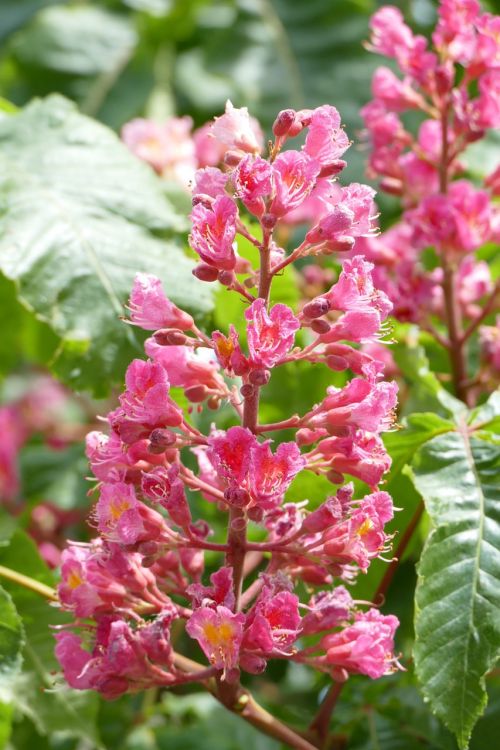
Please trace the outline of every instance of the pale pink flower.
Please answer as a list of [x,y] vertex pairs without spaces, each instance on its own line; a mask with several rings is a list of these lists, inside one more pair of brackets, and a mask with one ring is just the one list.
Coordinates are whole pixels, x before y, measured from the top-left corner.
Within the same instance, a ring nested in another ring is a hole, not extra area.
[[337,586],[331,591],[322,591],[312,597],[309,602],[307,614],[302,618],[301,634],[306,635],[314,634],[340,626],[343,622],[348,620],[354,604],[351,596],[345,587],[341,586]]
[[225,114],[216,118],[212,127],[212,132],[216,139],[230,149],[237,149],[249,153],[260,153],[263,146],[263,138],[260,127],[255,119],[251,118],[246,107],[239,108],[235,108],[229,100],[226,103]]
[[214,199],[221,195],[225,195],[225,187],[228,180],[228,175],[214,167],[206,167],[197,170],[194,176],[194,184],[192,190],[193,196],[207,196]]
[[193,132],[193,139],[196,157],[199,167],[217,167],[223,160],[224,155],[227,149],[220,141],[216,139],[212,131],[213,127],[213,122],[208,122]]
[[139,541],[154,540],[162,536],[166,529],[165,521],[161,515],[144,504],[137,499],[133,485],[120,482],[108,484],[102,483],[99,500],[95,509],[95,513],[99,531],[109,539],[118,541],[124,544],[134,544]]
[[122,133],[122,139],[132,152],[152,166],[157,172],[163,176],[172,178],[180,182],[187,188],[196,168],[195,150],[191,135],[192,121],[189,116],[168,118],[163,124],[143,119],[135,119],[123,126]]

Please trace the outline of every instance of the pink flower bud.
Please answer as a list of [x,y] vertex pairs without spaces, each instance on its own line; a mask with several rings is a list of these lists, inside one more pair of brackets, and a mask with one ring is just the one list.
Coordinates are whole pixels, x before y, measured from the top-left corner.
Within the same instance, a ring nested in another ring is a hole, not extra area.
[[169,345],[185,345],[189,338],[179,330],[171,329],[161,329],[156,331],[153,335],[154,340],[160,345],[164,346]]
[[282,137],[288,135],[290,128],[293,124],[295,120],[296,116],[296,112],[292,109],[287,109],[279,112],[273,124],[272,128],[273,134],[277,137]]
[[216,281],[218,277],[218,269],[206,264],[200,263],[194,268],[192,272],[195,277],[202,281],[211,282]]

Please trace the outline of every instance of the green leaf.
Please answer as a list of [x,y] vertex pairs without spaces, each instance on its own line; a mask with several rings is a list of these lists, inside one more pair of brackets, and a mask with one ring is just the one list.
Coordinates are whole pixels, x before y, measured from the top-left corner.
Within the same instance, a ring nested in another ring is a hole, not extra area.
[[418,450],[413,463],[413,482],[424,499],[434,527],[427,541],[418,569],[419,577],[416,595],[416,641],[414,655],[417,675],[432,709],[455,734],[461,748],[467,747],[473,726],[484,710],[486,703],[484,676],[494,665],[500,653],[500,506],[498,500],[500,489],[500,446],[470,436],[464,425],[458,432],[437,436]]
[[90,389],[99,394],[105,393],[112,382],[121,382],[126,363],[141,353],[140,338],[133,329],[119,321],[136,272],[143,271],[153,272],[163,280],[167,294],[178,304],[198,314],[207,312],[211,306],[211,293],[207,285],[197,281],[191,274],[192,264],[172,240],[161,238],[184,225],[163,193],[160,182],[148,167],[133,157],[111,131],[78,113],[72,104],[57,95],[42,101],[35,101],[19,114],[0,121],[0,271],[16,282],[20,301],[40,319],[48,323],[61,339],[59,349],[52,365],[56,373],[73,387]]
[[24,638],[22,622],[13,602],[11,597],[4,589],[0,587],[0,696],[7,679],[11,679],[19,670],[21,665],[22,659],[21,653],[24,642]]
[[131,54],[138,38],[133,27],[126,18],[109,12],[101,8],[88,5],[67,5],[56,7],[50,7],[38,13],[32,23],[16,35],[12,42],[11,46],[17,59],[25,66],[32,66],[77,76],[95,76],[112,70]]
[[[55,684],[54,674],[60,669],[54,655],[54,637],[50,626],[63,625],[72,619],[51,605],[38,594],[10,581],[5,581],[5,588],[10,594],[23,621],[26,639],[24,650],[24,670],[10,686],[17,709],[31,719],[41,734],[60,732],[66,735],[84,738],[97,748],[101,747],[95,728],[98,696],[91,692],[71,690],[65,686]],[[8,547],[0,548],[0,564],[10,568],[50,586],[54,585],[54,576],[41,559],[34,543],[24,532],[16,531]]]

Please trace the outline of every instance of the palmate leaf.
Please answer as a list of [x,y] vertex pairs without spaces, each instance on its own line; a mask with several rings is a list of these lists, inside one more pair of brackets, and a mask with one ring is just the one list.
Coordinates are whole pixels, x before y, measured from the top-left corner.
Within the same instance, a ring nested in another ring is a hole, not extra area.
[[413,482],[424,499],[434,527],[426,543],[418,569],[419,577],[416,595],[416,642],[414,651],[416,671],[424,695],[429,701],[432,709],[456,736],[461,749],[467,747],[473,726],[484,710],[487,700],[484,682],[485,674],[492,669],[500,654],[500,446],[472,435],[464,423],[455,431],[435,437],[419,449],[413,462]]
[[185,228],[185,219],[176,213],[151,170],[132,156],[111,131],[79,113],[73,104],[56,95],[28,105],[24,111],[0,121],[0,272],[17,283],[19,300],[39,318],[47,322],[60,338],[60,345],[52,365],[57,374],[71,386],[90,389],[99,394],[105,393],[111,382],[121,382],[127,362],[142,351],[135,330],[119,322],[135,273],[143,270],[162,277],[167,294],[180,305],[199,315],[212,308],[209,288],[192,277],[192,265],[172,238],[173,232]]

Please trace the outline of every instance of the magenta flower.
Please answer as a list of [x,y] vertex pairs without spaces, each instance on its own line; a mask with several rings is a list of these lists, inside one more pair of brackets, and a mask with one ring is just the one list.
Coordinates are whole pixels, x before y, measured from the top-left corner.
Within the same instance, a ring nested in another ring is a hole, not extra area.
[[301,634],[306,635],[310,635],[341,626],[343,622],[347,621],[350,617],[351,611],[354,606],[354,602],[351,596],[345,587],[341,586],[337,586],[331,591],[322,591],[312,597],[309,602],[307,614],[303,617],[301,627]]
[[231,484],[240,485],[244,483],[250,468],[251,453],[252,449],[257,443],[255,436],[246,428],[236,426],[231,428],[225,433],[221,431],[214,434],[208,439],[209,449],[209,454],[218,470],[219,474]]
[[162,516],[137,499],[133,485],[120,482],[102,485],[99,500],[96,506],[95,511],[99,531],[108,538],[129,545],[142,541],[155,540],[161,537],[166,531],[166,525]]
[[143,472],[141,486],[143,494],[149,499],[162,505],[167,511],[174,524],[184,528],[188,527],[192,520],[183,482],[179,478],[179,465],[173,464],[169,469],[159,466],[148,472]]
[[249,623],[245,630],[242,648],[261,652],[268,657],[274,652],[282,653],[287,651],[297,639],[301,626],[301,618],[298,610],[299,600],[297,596],[286,591],[282,591],[272,596],[270,591],[265,587],[254,608],[248,615]]
[[283,359],[293,345],[295,337],[295,332],[300,328],[300,322],[286,305],[280,304],[274,305],[268,313],[264,299],[257,298],[244,313],[247,321],[247,334],[250,357],[253,364],[262,367],[273,367]]
[[124,419],[146,426],[150,432],[155,426],[178,426],[182,421],[182,412],[169,396],[169,382],[166,371],[160,365],[153,362],[136,359],[129,366],[126,373],[126,391],[119,397]]
[[225,187],[228,180],[227,174],[214,167],[206,167],[196,171],[194,178],[194,185],[192,191],[193,196],[207,196],[214,199],[221,195],[225,195]]
[[192,226],[192,231],[190,235],[190,244],[204,262],[220,270],[231,270],[235,268],[236,258],[233,246],[236,232],[236,220],[238,211],[235,203],[228,195],[218,195],[210,208],[200,203],[194,206],[191,214]]

